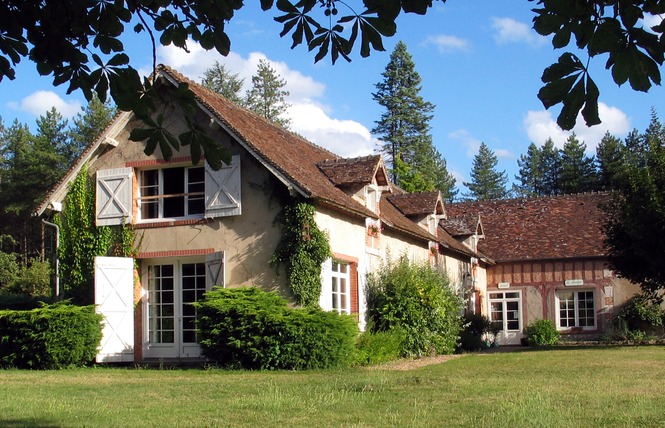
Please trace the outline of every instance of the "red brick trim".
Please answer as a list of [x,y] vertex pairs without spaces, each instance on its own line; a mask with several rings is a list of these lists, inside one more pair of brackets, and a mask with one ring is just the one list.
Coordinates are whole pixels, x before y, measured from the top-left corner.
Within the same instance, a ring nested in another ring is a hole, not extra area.
[[203,255],[210,254],[215,252],[215,248],[208,248],[204,249],[184,250],[159,251],[149,252],[143,252],[138,254],[136,258],[140,259],[155,258],[174,257]]
[[135,161],[129,161],[125,163],[125,167],[142,167],[159,165],[170,164],[183,163],[187,162],[191,163],[192,161],[191,156],[184,156],[182,157],[174,157],[170,160],[160,159],[154,159]]
[[332,258],[335,259],[346,262],[350,263],[354,263],[358,264],[360,258],[354,257],[340,253],[332,252]]
[[143,229],[156,228],[178,226],[188,225],[205,224],[210,223],[212,219],[201,218],[199,219],[173,220],[158,222],[160,221],[155,222],[135,223],[132,225],[134,229]]

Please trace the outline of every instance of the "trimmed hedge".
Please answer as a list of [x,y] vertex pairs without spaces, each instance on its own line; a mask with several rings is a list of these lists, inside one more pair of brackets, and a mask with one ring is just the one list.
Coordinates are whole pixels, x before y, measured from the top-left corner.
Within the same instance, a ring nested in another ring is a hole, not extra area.
[[94,359],[102,337],[101,315],[95,313],[94,306],[76,306],[61,303],[30,310],[0,310],[0,366],[35,369],[56,369],[73,366],[85,365]]
[[217,288],[207,293],[204,300],[197,303],[200,344],[204,355],[225,367],[252,369],[285,369],[298,370],[349,366],[355,359],[355,342],[358,335],[357,322],[353,317],[312,308],[302,309],[289,308],[286,300],[273,292],[266,292],[254,287],[229,289]]

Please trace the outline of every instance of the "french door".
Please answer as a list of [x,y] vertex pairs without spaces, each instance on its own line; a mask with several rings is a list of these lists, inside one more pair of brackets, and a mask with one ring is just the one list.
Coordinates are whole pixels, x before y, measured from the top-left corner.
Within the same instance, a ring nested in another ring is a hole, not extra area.
[[200,348],[198,344],[196,329],[196,308],[193,304],[201,300],[206,289],[206,265],[204,261],[181,261],[177,260],[169,261],[159,260],[152,263],[148,261],[146,272],[143,280],[147,290],[145,311],[146,315],[146,350],[146,358],[194,358],[200,356]]
[[500,345],[519,345],[522,337],[521,293],[521,291],[513,291],[509,292],[489,292],[489,309],[490,319],[493,325],[499,329],[497,340]]

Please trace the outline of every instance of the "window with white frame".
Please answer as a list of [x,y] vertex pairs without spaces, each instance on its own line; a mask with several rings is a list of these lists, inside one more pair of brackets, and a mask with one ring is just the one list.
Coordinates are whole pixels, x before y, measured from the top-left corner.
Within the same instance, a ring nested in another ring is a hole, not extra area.
[[581,291],[565,290],[560,290],[556,292],[558,312],[558,327],[564,329],[578,327],[588,329],[595,328],[596,324],[595,309],[595,300],[594,291],[590,290]]
[[184,167],[177,167],[147,170],[140,171],[139,180],[139,187],[140,195],[139,199],[140,219],[174,218],[203,215],[205,210],[205,174],[204,167]]
[[350,301],[350,273],[349,264],[336,260],[332,260],[331,277],[332,303],[332,309],[341,314],[351,314]]

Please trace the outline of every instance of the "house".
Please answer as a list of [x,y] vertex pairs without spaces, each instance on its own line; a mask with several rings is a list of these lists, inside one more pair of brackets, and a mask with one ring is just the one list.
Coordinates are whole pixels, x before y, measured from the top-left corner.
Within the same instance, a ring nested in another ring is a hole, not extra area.
[[213,286],[254,286],[292,296],[284,274],[280,275],[268,265],[282,234],[274,221],[287,201],[300,198],[314,204],[316,225],[326,233],[334,256],[325,262],[322,270],[320,304],[323,309],[357,315],[361,329],[365,321],[365,277],[388,259],[405,255],[415,261],[426,261],[448,272],[455,286],[462,290],[465,284],[485,287],[472,278],[471,264],[479,278],[484,278],[484,265],[479,267],[477,251],[452,238],[438,223],[446,215],[440,193],[407,194],[390,184],[383,160],[379,155],[346,160],[262,119],[188,79],[169,67],[160,66],[153,79],[163,99],[164,122],[175,133],[185,128],[179,106],[169,101],[175,87],[187,82],[195,95],[198,108],[195,119],[218,144],[231,153],[231,162],[216,171],[203,162],[194,166],[187,145],[166,160],[158,148],[150,156],[144,153],[145,144],[129,141],[129,133],[141,123],[130,113],[121,113],[85,151],[64,177],[49,193],[35,214],[46,216],[54,215],[65,200],[68,186],[85,164],[96,180],[96,225],[129,224],[140,238],[137,259],[100,257],[96,264],[96,302],[105,319],[104,335],[98,361],[142,361],[154,359],[195,359],[201,357],[195,330],[196,309],[192,304]]
[[482,229],[477,251],[488,256],[495,262],[486,269],[486,294],[481,311],[502,329],[499,338],[501,344],[520,344],[524,327],[538,319],[551,319],[564,336],[574,339],[596,338],[609,327],[609,321],[619,307],[638,291],[639,287],[617,276],[608,268],[601,227],[602,213],[599,207],[611,197],[608,193],[590,193],[562,196],[523,198],[456,203],[447,206],[449,220],[441,225],[452,235],[458,237],[470,235],[475,223]]

